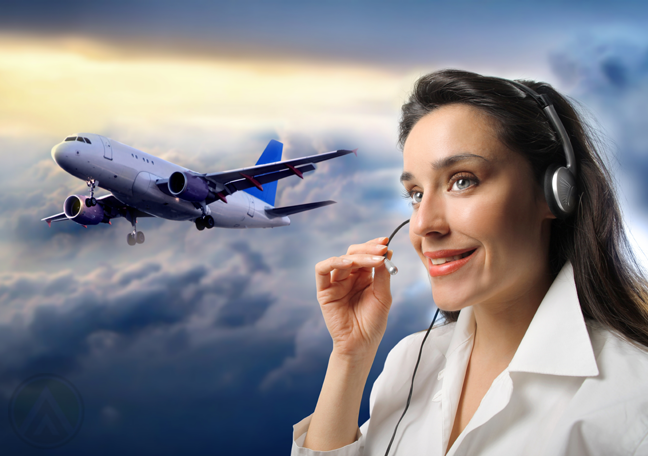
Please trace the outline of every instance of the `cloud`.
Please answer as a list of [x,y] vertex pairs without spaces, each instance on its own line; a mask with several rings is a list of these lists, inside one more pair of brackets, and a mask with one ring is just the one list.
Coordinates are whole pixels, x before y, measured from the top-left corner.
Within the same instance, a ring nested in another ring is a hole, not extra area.
[[645,214],[647,209],[648,181],[645,177],[648,172],[648,118],[640,113],[644,111],[648,95],[648,35],[642,30],[608,28],[597,33],[578,37],[556,50],[551,59],[552,67],[577,100],[585,105],[599,121],[598,125],[604,125],[608,140],[607,154],[609,165],[616,174],[621,194],[621,202],[631,208],[625,213],[638,211]]
[[[0,36],[3,105],[0,109],[0,151],[4,159],[0,175],[0,354],[0,408],[4,407],[14,387],[28,375],[47,370],[65,375],[80,389],[88,407],[83,431],[65,450],[70,454],[86,454],[89,447],[98,454],[151,452],[156,454],[199,453],[216,448],[238,455],[289,449],[290,425],[313,411],[332,345],[315,296],[314,265],[327,257],[344,253],[349,245],[389,234],[411,211],[400,197],[401,154],[396,145],[398,109],[419,74],[450,64],[495,73],[550,75],[543,56],[556,42],[544,38],[553,30],[566,30],[552,19],[536,27],[510,13],[534,6],[507,4],[506,10],[471,3],[472,18],[458,27],[431,4],[427,15],[408,3],[397,8],[372,4],[371,20],[366,20],[367,5],[343,3],[318,16],[324,7],[292,4],[254,8],[219,3],[196,20],[196,13],[162,1],[144,22],[142,4],[129,5],[129,14],[88,3],[56,7],[58,16],[48,16],[51,6],[36,9],[19,6],[0,17],[4,24],[26,24],[30,13],[48,39],[18,34]],[[125,220],[86,229],[68,221],[48,227],[40,218],[59,212],[66,195],[86,192],[84,183],[64,173],[52,162],[48,151],[68,133],[91,130],[201,172],[233,169],[254,163],[270,138],[285,142],[285,159],[341,148],[359,148],[358,153],[325,163],[301,180],[295,177],[279,182],[278,205],[334,199],[338,204],[293,216],[291,226],[265,230],[197,230],[189,223],[141,219],[137,228],[146,232],[146,244],[130,247],[124,240],[131,227]],[[612,113],[601,122],[612,126],[624,160],[640,160],[646,129],[638,110],[643,100],[642,39],[609,46],[605,54],[574,42],[556,51],[553,65],[566,88],[598,113]],[[381,370],[386,353],[402,336],[427,328],[434,307],[423,269],[405,234],[399,234],[392,243],[400,273],[391,281],[394,302],[388,326],[366,390]],[[2,445],[23,455],[20,440]],[[618,39],[605,34],[605,43]]]

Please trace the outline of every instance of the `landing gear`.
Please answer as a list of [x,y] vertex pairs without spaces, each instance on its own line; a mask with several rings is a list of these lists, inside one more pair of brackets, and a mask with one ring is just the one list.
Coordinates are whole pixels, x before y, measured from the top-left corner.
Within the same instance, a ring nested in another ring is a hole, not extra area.
[[133,231],[133,232],[127,234],[127,243],[131,246],[133,246],[137,244],[143,244],[145,241],[145,237],[143,232],[141,231]]
[[145,241],[145,237],[143,231],[137,231],[136,226],[137,220],[135,216],[133,210],[126,215],[126,218],[131,222],[132,228],[132,232],[127,234],[127,243],[131,246],[138,244],[143,244]]
[[199,231],[203,231],[205,228],[204,219],[201,217],[200,217],[195,220],[195,223],[196,227]]
[[90,197],[85,199],[85,203],[87,207],[92,207],[97,205],[97,201],[94,195],[95,188],[98,186],[99,181],[92,179],[91,179],[86,182],[88,187],[90,188]]
[[215,223],[214,218],[210,215],[206,215],[202,217],[200,217],[195,220],[196,228],[200,231],[204,230],[205,228],[210,229],[214,227]]

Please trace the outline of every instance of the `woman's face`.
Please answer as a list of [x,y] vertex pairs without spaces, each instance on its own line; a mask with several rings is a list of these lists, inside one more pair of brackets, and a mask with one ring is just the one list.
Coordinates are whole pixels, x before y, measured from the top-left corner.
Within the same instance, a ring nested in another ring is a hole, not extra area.
[[411,199],[413,210],[410,225],[410,239],[430,275],[435,303],[443,310],[452,311],[471,305],[485,305],[505,308],[533,295],[539,283],[546,283],[549,275],[548,256],[549,234],[552,215],[539,187],[535,182],[529,162],[520,154],[510,150],[497,139],[494,121],[479,109],[463,104],[441,106],[419,120],[410,133],[404,146],[404,170],[401,180]]

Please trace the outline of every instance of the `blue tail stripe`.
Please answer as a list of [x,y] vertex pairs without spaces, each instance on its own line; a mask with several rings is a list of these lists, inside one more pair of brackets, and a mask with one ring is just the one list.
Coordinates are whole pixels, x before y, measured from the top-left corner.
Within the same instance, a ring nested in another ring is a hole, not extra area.
[[[283,144],[275,140],[271,140],[257,162],[256,165],[266,164],[281,161],[283,148]],[[277,186],[277,181],[276,181],[263,185],[263,192],[254,187],[244,190],[246,192],[272,206],[275,206],[275,201]]]

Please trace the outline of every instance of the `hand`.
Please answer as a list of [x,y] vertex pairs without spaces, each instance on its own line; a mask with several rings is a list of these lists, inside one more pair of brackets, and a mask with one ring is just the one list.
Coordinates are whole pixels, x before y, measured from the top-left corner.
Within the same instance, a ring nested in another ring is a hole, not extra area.
[[[329,258],[316,265],[317,297],[328,329],[334,344],[333,353],[355,361],[370,358],[372,362],[386,328],[388,314],[392,301],[390,290],[390,276],[384,264],[384,255],[387,251],[387,238],[378,238],[366,243],[350,246],[345,256]],[[391,258],[391,250],[387,256]],[[372,278],[372,268],[375,272]]]

